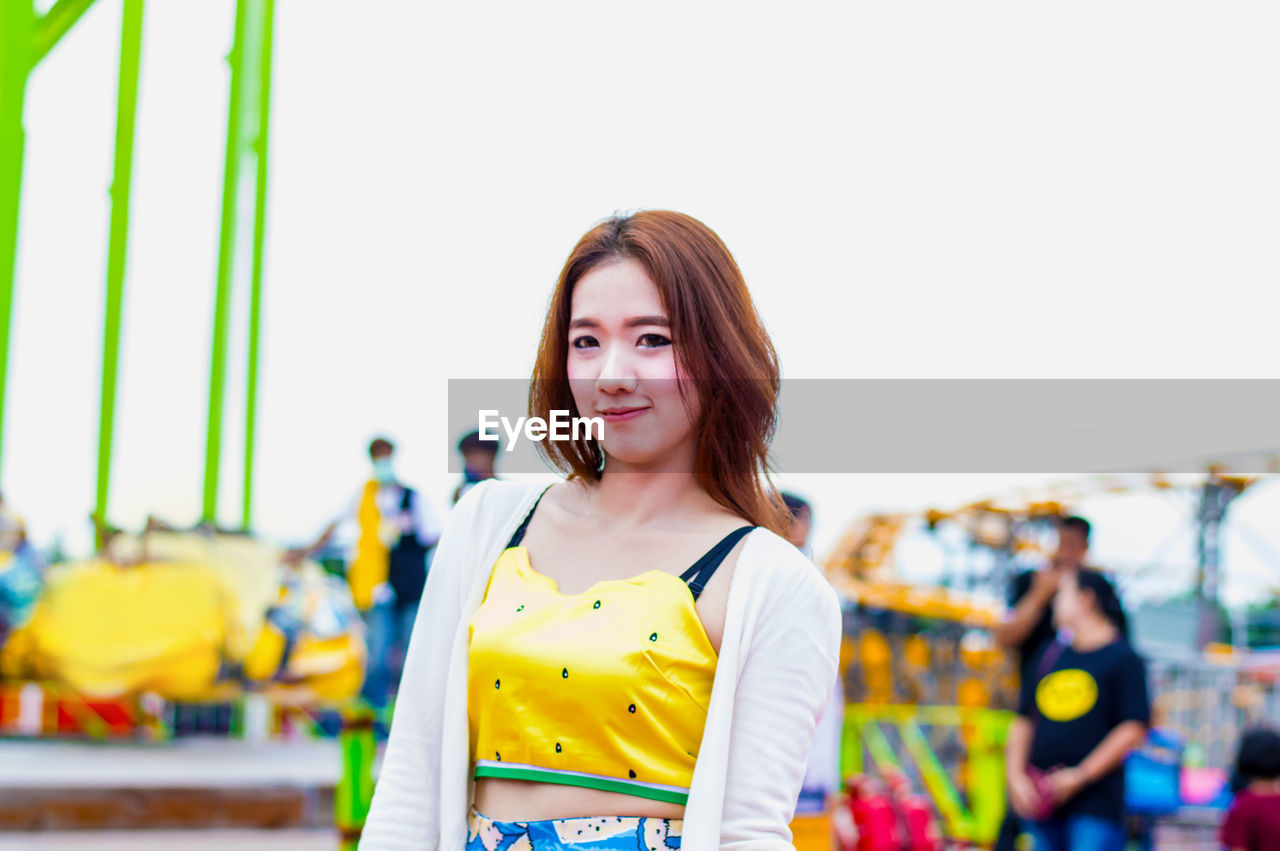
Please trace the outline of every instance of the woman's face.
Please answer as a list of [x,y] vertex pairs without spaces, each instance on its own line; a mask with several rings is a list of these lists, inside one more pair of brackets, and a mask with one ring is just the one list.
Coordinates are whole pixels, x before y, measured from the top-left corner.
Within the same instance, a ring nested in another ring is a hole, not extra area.
[[1061,627],[1071,627],[1077,624],[1086,607],[1087,602],[1081,592],[1076,576],[1076,570],[1070,570],[1064,574],[1055,596],[1053,604],[1053,619],[1056,626]]
[[604,422],[603,444],[609,470],[690,472],[694,461],[693,421],[680,394],[681,385],[697,401],[691,383],[683,383],[667,314],[657,289],[637,261],[625,258],[599,265],[580,279],[573,289],[568,340],[567,373],[579,416],[601,418]]

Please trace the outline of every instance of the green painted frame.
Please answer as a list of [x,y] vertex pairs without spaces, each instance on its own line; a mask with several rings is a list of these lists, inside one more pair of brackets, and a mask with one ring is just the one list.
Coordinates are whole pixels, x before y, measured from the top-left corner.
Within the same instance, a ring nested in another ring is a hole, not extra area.
[[243,190],[241,173],[252,168],[254,200],[249,319],[242,527],[247,531],[251,526],[253,457],[254,452],[261,315],[262,270],[265,234],[271,64],[275,0],[236,0],[235,40],[228,58],[231,72],[217,275],[215,289],[202,518],[203,522],[216,522],[227,365],[227,340],[231,293],[236,264],[239,199]]
[[[274,0],[237,0],[235,39],[229,57],[231,83],[210,376],[209,418],[202,520],[213,522],[216,510],[226,367],[227,315],[235,261],[241,167],[254,169],[254,209],[251,263],[242,526],[250,529],[261,324]],[[90,7],[94,0],[59,0],[43,15],[36,14],[34,0],[0,0],[0,151],[0,278],[0,459],[2,463],[12,306],[16,274],[25,138],[23,119],[26,87],[31,72]],[[108,508],[128,237],[128,224],[144,0],[123,0],[117,117],[107,265],[95,515],[105,524]]]
[[143,0],[124,0],[117,107],[117,128],[113,177],[110,193],[111,205],[105,304],[98,463],[95,508],[95,515],[104,525],[107,515],[118,369],[120,329],[122,319],[134,137],[142,32]]
[[60,0],[43,15],[36,14],[34,0],[0,0],[0,153],[0,219],[0,463],[3,459],[3,440],[6,411],[5,407],[13,294],[16,274],[22,179],[25,148],[25,132],[23,120],[26,86],[31,72],[92,4],[93,0]]
[[[1004,743],[1014,714],[1007,711],[949,706],[923,706],[899,704],[863,704],[847,704],[845,711],[840,763],[843,776],[865,773],[868,755],[881,768],[901,768],[899,757],[880,726],[885,724],[895,726],[904,749],[919,771],[927,792],[945,822],[948,835],[956,839],[988,843],[994,840],[999,831],[1005,808],[1004,773]],[[920,725],[962,727],[966,729],[969,786],[967,807],[920,729]]]

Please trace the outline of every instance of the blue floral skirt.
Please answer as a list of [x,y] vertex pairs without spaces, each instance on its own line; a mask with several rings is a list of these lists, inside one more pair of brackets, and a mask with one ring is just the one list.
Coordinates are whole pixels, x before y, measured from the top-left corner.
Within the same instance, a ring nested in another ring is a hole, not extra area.
[[487,818],[473,808],[470,812],[468,838],[464,851],[557,851],[562,848],[577,851],[668,851],[681,848],[681,820],[638,817],[573,818],[520,822],[502,822]]

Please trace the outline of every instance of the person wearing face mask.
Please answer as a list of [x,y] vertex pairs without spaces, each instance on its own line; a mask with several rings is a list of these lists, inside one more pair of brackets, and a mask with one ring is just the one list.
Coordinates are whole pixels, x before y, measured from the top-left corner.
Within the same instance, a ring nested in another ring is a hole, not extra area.
[[363,697],[376,709],[384,708],[403,659],[422,596],[432,552],[442,530],[430,503],[413,489],[397,481],[393,466],[394,444],[380,436],[369,444],[371,476],[353,502],[349,504],[310,547],[290,552],[285,561],[294,561],[322,550],[345,531],[354,532],[354,552],[346,572],[354,604],[365,620],[368,651]]

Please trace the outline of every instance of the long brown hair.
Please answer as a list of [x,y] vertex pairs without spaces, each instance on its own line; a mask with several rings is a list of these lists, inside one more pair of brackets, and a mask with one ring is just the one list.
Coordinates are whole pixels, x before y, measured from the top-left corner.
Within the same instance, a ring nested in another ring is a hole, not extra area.
[[[569,410],[574,417],[579,415],[567,378],[568,336],[574,285],[595,267],[624,258],[638,262],[655,285],[668,313],[676,355],[686,375],[694,376],[702,400],[696,424],[695,480],[715,501],[757,524],[786,537],[790,516],[770,477],[773,468],[767,451],[776,426],[780,374],[777,356],[748,292],[742,273],[727,247],[709,227],[685,214],[655,209],[609,218],[589,231],[577,243],[563,267],[549,305],[536,360],[529,397],[530,414],[549,420],[553,410]],[[599,481],[604,452],[596,439],[583,437],[574,441],[537,441],[538,450],[558,469],[572,477]]]

